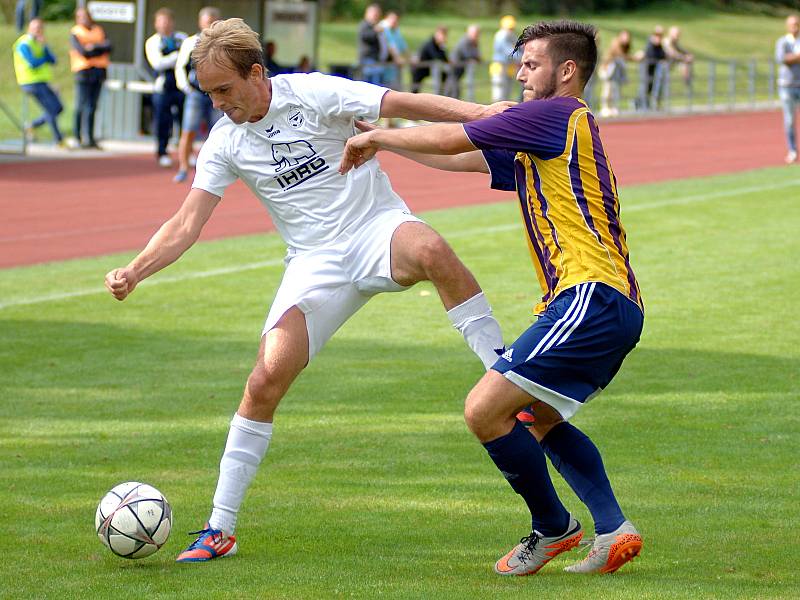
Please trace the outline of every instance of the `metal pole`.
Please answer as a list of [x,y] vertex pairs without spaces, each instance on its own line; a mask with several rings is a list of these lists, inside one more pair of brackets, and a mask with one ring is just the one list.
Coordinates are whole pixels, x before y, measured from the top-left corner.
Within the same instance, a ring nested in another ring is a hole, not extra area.
[[431,66],[432,88],[432,94],[441,94],[441,90],[442,84],[441,77],[443,69],[441,61],[437,61],[439,60],[433,62]]
[[776,75],[775,73],[777,65],[772,59],[768,63],[768,92],[770,100],[774,100],[776,96]]
[[713,111],[715,100],[716,71],[716,63],[712,60],[709,64],[708,96],[708,109]]
[[731,60],[729,63],[729,70],[728,93],[728,101],[729,109],[732,110],[735,108],[736,100],[736,70],[737,64],[735,60]]
[[137,0],[137,11],[135,25],[134,50],[134,64],[140,76],[144,77],[148,80],[152,79],[148,68],[145,62],[145,56],[144,49],[146,28],[148,16],[146,13],[146,0]]
[[748,84],[750,100],[751,107],[755,108],[756,104],[756,89],[757,67],[755,59],[750,59],[748,66]]
[[476,65],[475,61],[468,61],[465,66],[466,88],[466,99],[471,102],[475,102],[475,77]]

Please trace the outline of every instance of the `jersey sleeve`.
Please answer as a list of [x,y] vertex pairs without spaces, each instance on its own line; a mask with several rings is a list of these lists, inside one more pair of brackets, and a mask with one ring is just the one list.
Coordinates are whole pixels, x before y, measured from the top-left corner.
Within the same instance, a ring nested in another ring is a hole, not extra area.
[[203,145],[198,155],[196,167],[196,172],[191,188],[198,188],[217,196],[222,197],[226,188],[239,178],[231,165],[227,148],[225,142],[227,138],[224,130],[213,130],[208,139]]
[[507,150],[495,149],[481,150],[490,172],[491,178],[490,188],[505,191],[516,191],[516,181],[514,167],[515,153]]
[[471,142],[480,150],[500,149],[516,152],[529,152],[542,159],[546,160],[560,156],[566,148],[566,136],[570,118],[575,110],[582,105],[577,101],[554,99],[527,101],[487,118],[465,124],[464,129]]
[[354,118],[374,122],[379,119],[382,99],[389,89],[364,82],[316,73],[312,73],[305,76],[305,83],[307,87],[313,94],[318,110],[328,118]]

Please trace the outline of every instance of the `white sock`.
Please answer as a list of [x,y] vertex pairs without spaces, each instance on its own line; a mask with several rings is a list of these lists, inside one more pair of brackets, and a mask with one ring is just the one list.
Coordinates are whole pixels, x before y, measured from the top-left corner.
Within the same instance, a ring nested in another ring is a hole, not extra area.
[[230,535],[234,533],[238,511],[244,498],[245,493],[257,471],[259,465],[267,451],[271,437],[273,424],[249,420],[237,414],[232,419],[226,445],[220,464],[220,474],[213,500],[213,508],[209,523],[210,528],[223,530]]
[[499,325],[493,316],[491,308],[483,293],[479,293],[461,304],[449,310],[447,314],[454,327],[461,332],[470,348],[478,355],[487,370],[499,359],[496,350],[502,350],[504,347],[501,330]]

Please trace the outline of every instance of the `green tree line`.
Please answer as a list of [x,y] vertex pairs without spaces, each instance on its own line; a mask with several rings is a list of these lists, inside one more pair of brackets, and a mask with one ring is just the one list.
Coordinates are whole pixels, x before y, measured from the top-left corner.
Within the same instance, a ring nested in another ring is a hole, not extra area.
[[[395,10],[402,14],[449,14],[467,17],[482,17],[505,14],[532,14],[561,16],[580,14],[631,11],[665,4],[665,0],[501,0],[492,2],[485,0],[387,0],[378,3],[386,10]],[[743,12],[776,13],[800,9],[800,0],[762,0],[755,2],[748,0],[700,0],[700,4],[727,11],[738,10]],[[365,7],[374,0],[319,0],[324,18],[337,19],[358,19],[363,15]],[[44,0],[41,16],[47,20],[67,20],[71,18],[76,4],[75,0]],[[16,0],[0,0],[0,14],[6,23],[13,23]],[[164,0],[164,5],[170,5],[177,0]],[[213,4],[215,0],[209,0],[209,4]]]

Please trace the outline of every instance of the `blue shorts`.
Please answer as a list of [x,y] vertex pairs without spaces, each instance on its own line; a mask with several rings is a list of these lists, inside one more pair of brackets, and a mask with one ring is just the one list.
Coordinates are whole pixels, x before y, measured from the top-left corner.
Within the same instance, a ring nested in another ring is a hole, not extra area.
[[200,128],[201,123],[206,123],[209,132],[220,117],[221,113],[213,108],[212,100],[206,94],[193,90],[187,94],[185,99],[182,124],[182,131],[187,131],[198,132]]
[[567,420],[585,403],[606,387],[619,369],[624,358],[638,343],[643,325],[643,314],[639,306],[616,290],[602,283],[588,282],[565,290],[554,299],[537,321],[514,342],[492,368],[532,396],[556,409]]

